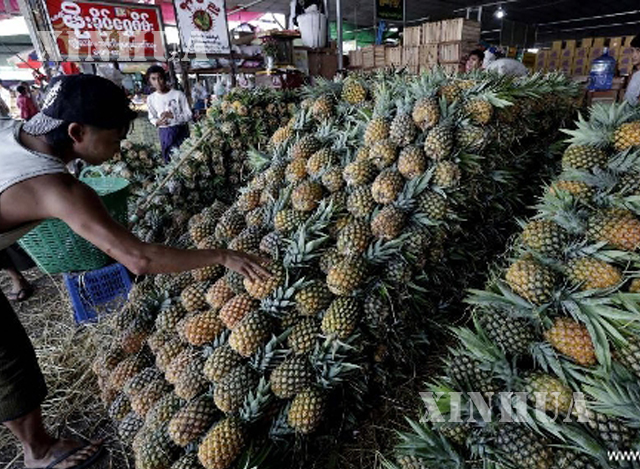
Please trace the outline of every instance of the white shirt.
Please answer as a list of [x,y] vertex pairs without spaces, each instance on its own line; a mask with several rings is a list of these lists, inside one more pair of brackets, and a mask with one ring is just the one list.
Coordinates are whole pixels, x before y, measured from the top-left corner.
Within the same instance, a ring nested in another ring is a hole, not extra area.
[[638,105],[640,96],[640,71],[636,71],[632,76],[627,88],[625,95],[625,99],[629,104],[634,105]]
[[147,104],[149,115],[149,121],[155,126],[160,117],[163,112],[169,111],[173,114],[173,118],[169,119],[166,124],[159,127],[170,127],[185,124],[192,120],[192,113],[185,94],[178,90],[172,89],[166,93],[153,92],[147,99]]
[[514,59],[508,58],[502,58],[494,61],[489,64],[486,68],[487,71],[493,71],[503,75],[523,76],[528,74],[528,70],[524,64]]

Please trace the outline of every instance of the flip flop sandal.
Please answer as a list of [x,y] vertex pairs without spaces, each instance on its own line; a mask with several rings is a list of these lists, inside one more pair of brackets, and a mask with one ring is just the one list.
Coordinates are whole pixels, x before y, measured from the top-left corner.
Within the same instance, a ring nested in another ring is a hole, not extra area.
[[[53,469],[59,464],[72,456],[82,450],[92,445],[91,443],[87,443],[65,453],[59,457],[47,466],[43,468],[24,468],[27,469]],[[85,460],[78,464],[74,466],[69,467],[68,469],[83,469],[87,468],[92,465],[103,455],[104,451],[104,446],[100,446],[95,453]]]
[[23,302],[27,300],[32,296],[34,292],[33,288],[29,287],[25,287],[27,288],[22,288],[19,292],[15,293],[10,293],[6,296],[10,301]]

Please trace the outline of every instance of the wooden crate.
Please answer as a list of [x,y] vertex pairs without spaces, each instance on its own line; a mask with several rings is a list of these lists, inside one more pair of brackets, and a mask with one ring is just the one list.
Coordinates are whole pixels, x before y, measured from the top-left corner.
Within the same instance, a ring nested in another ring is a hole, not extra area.
[[438,58],[439,62],[448,63],[459,62],[463,60],[467,54],[469,54],[475,47],[477,43],[462,41],[461,42],[443,43],[439,44]]
[[441,40],[442,22],[430,22],[422,24],[422,44],[438,44]]
[[403,58],[402,60],[403,52],[403,47],[387,47],[385,50],[385,65],[388,67],[400,67],[403,63]]
[[350,68],[362,68],[363,64],[363,56],[362,49],[357,49],[357,50],[349,52]]
[[420,67],[420,73],[422,74],[431,72],[434,68],[438,67],[438,64],[436,63],[434,64],[421,64]]
[[420,46],[422,42],[422,26],[416,26],[414,27],[405,27],[403,35],[403,46],[408,47]]
[[438,44],[431,44],[427,45],[420,46],[419,55],[419,59],[420,65],[428,65],[437,64],[439,60],[438,59],[438,52],[439,48]]
[[373,46],[374,48],[374,68],[385,68],[386,62],[386,57],[385,46]]
[[420,66],[418,65],[406,65],[405,68],[406,69],[408,73],[416,75],[420,74]]
[[362,49],[362,69],[369,70],[375,68],[375,59],[374,46],[367,46]]
[[473,42],[477,44],[480,40],[480,36],[481,30],[480,25],[477,21],[469,20],[462,18],[457,18],[455,19],[442,21],[440,42],[453,42],[464,41]]
[[419,67],[420,63],[420,47],[403,47],[403,65],[408,66],[415,67]]
[[446,74],[451,75],[455,74],[461,71],[461,65],[458,63],[442,63],[441,62],[440,67]]

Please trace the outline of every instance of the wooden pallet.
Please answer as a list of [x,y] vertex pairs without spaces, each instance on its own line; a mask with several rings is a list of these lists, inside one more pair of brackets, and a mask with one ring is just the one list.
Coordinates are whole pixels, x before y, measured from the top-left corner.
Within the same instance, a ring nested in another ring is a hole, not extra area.
[[385,50],[385,65],[388,67],[400,67],[403,63],[403,47],[387,47]]
[[420,45],[419,58],[420,65],[433,64],[437,64],[439,60],[438,57],[438,48],[439,50],[438,44],[430,44],[421,46]]
[[373,69],[375,66],[375,58],[373,46],[369,46],[362,49],[362,68],[366,70]]
[[406,27],[404,30],[403,41],[403,46],[408,47],[420,46],[422,43],[422,26],[417,26],[413,27]]
[[455,19],[442,21],[442,26],[441,31],[440,42],[449,42],[466,41],[478,43],[480,40],[481,26],[477,21],[469,20],[462,18],[457,18]]
[[357,50],[349,52],[349,64],[350,68],[362,68],[363,64],[363,56],[362,51],[361,49],[357,49]]
[[438,61],[445,63],[451,63],[455,62],[457,63],[465,59],[465,56],[471,52],[477,45],[475,42],[459,41],[458,42],[444,43],[439,44]]
[[406,66],[415,67],[419,67],[420,63],[420,47],[403,47],[403,64]]

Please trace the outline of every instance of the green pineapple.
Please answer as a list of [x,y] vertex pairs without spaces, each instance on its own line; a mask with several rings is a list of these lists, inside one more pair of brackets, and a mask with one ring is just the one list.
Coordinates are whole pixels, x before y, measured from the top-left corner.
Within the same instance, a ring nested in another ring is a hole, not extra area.
[[361,307],[357,300],[353,298],[342,297],[334,300],[329,307],[322,320],[321,328],[324,335],[330,335],[335,334],[341,339],[346,339],[353,333],[361,315]]
[[238,365],[222,377],[215,387],[213,400],[218,409],[226,413],[231,413],[237,411],[242,405],[246,396],[258,385],[258,379],[254,371],[244,365]]

